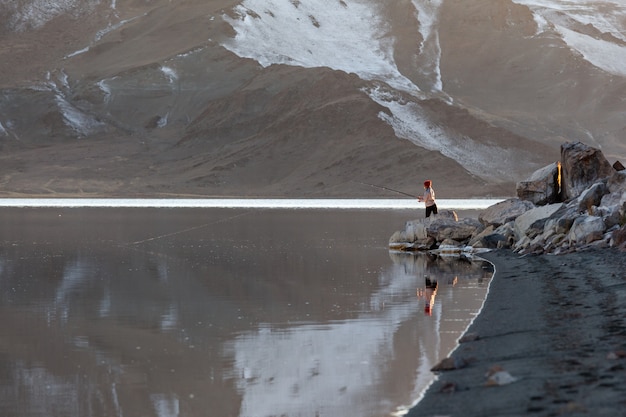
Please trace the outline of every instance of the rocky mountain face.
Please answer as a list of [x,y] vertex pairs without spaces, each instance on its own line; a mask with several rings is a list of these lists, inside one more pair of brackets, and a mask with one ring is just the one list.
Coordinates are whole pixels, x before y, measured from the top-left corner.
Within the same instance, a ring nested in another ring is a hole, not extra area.
[[[592,53],[601,47],[618,62],[626,49],[623,31],[601,25],[580,11],[568,13],[568,9],[505,0],[421,1],[378,2],[371,0],[310,1],[142,0],[0,0],[0,194],[5,195],[123,195],[148,196],[173,195],[322,197],[395,197],[380,188],[363,186],[364,181],[418,194],[422,180],[431,178],[441,198],[514,195],[516,182],[557,159],[562,142],[580,140],[602,149],[608,160],[626,160],[626,69]],[[626,9],[607,1],[608,15],[626,16]]]

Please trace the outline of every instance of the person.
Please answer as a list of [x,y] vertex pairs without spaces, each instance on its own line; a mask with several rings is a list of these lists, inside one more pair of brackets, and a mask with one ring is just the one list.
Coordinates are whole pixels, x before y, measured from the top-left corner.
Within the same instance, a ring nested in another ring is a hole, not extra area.
[[425,276],[425,289],[417,288],[417,297],[419,298],[424,297],[425,303],[424,311],[426,315],[432,315],[432,310],[434,306],[435,300],[436,294],[437,296],[438,283],[436,279],[432,279],[428,276]]
[[424,183],[424,188],[425,190],[423,195],[418,197],[418,201],[425,203],[425,217],[428,218],[432,214],[437,214],[438,212],[437,206],[435,200],[435,192],[432,186],[432,181],[427,179]]

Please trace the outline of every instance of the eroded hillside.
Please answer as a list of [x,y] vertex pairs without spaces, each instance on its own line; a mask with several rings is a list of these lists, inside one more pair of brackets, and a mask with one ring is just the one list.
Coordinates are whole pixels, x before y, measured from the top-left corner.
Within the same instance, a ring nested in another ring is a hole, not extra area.
[[[434,179],[439,194],[448,198],[513,195],[515,182],[557,158],[561,142],[581,140],[601,148],[609,159],[626,159],[624,74],[608,69],[571,47],[556,24],[541,26],[535,9],[508,1],[471,0],[463,3],[413,1],[390,5],[373,1],[307,2],[208,1],[70,0],[45,3],[0,1],[0,75],[0,193],[7,195],[137,195],[285,196],[298,197],[346,196],[391,197],[383,190],[362,185],[363,181],[416,193],[423,178]],[[620,52],[626,42],[583,25],[573,26],[579,35],[603,40]]]

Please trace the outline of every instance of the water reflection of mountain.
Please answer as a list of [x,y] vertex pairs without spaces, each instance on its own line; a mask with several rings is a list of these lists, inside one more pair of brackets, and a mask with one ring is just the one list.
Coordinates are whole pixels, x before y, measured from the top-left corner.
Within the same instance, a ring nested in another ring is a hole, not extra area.
[[[353,213],[308,216],[282,213],[253,214],[229,221],[237,212],[189,212],[125,211],[103,217],[101,211],[37,211],[24,214],[17,209],[15,216],[2,216],[0,251],[0,358],[1,415],[14,416],[45,410],[68,417],[137,415],[163,417],[204,415],[210,409],[217,415],[253,415],[325,404],[343,412],[361,407],[366,412],[393,404],[409,404],[430,377],[429,369],[453,345],[467,319],[450,318],[454,312],[464,313],[482,303],[480,278],[461,278],[450,294],[442,287],[432,316],[425,316],[415,293],[428,267],[444,278],[452,275],[456,267],[444,260],[390,255],[380,238],[390,229],[386,226],[375,232],[375,215],[365,214],[355,223]],[[473,275],[476,266],[461,266]]]
[[[322,326],[306,323],[296,323],[286,328],[276,329],[269,323],[252,332],[242,334],[227,345],[235,358],[234,372],[246,376],[238,379],[238,386],[243,396],[242,411],[247,416],[262,416],[277,413],[281,415],[295,415],[303,410],[303,404],[308,404],[305,415],[313,415],[317,412],[338,415],[349,406],[354,415],[371,416],[389,414],[389,404],[409,404],[428,384],[432,377],[430,369],[453,349],[457,340],[480,307],[492,270],[486,262],[405,254],[391,254],[394,264],[379,275],[380,287],[370,295],[369,307],[350,320],[332,322]],[[443,285],[441,297],[432,315],[423,315],[415,297],[417,288],[423,285],[425,276],[436,277]],[[402,389],[395,390],[390,387],[412,387],[412,394],[408,396],[397,395]],[[372,391],[384,399],[383,404],[367,401]]]

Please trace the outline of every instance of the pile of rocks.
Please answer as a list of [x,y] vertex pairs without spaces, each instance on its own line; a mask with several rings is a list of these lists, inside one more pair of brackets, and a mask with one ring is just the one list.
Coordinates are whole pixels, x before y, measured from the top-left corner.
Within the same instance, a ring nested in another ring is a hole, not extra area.
[[394,233],[389,242],[391,250],[425,251],[436,250],[443,253],[453,253],[500,248],[508,248],[523,254],[530,253],[537,254],[548,253],[557,254],[577,251],[591,247],[618,247],[626,252],[626,168],[618,161],[612,167],[600,150],[578,142],[562,144],[561,149],[561,160],[537,171],[527,180],[517,184],[517,197],[502,201],[481,212],[477,219],[458,219],[454,212],[442,210],[436,217],[406,222],[405,230]]

